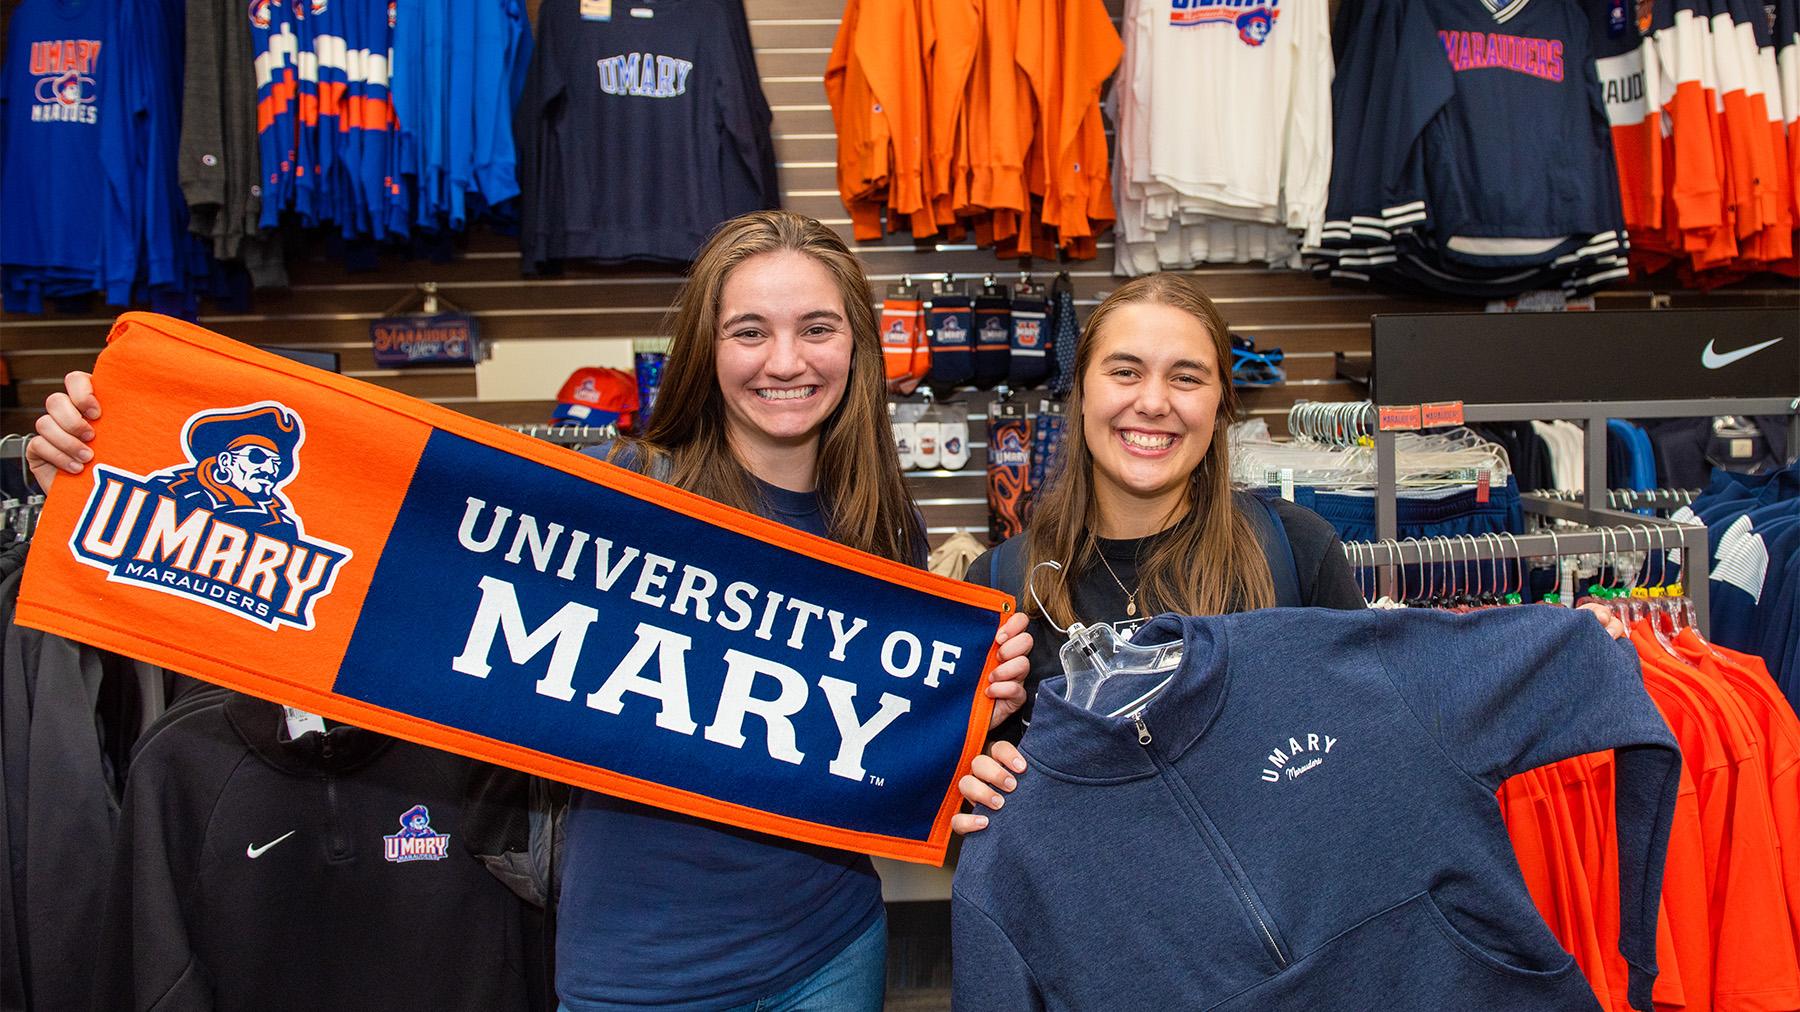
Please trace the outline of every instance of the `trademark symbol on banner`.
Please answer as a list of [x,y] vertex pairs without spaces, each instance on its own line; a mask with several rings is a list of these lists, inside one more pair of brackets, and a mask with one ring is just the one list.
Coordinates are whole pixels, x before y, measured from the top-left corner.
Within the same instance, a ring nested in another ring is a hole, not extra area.
[[883,777],[871,774],[867,778],[868,783],[874,786],[881,787],[885,787],[885,781]]

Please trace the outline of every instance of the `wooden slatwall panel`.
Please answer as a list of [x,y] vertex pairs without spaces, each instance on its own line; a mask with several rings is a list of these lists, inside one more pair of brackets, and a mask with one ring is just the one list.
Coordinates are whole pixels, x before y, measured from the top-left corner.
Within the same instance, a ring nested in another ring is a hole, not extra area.
[[[457,303],[479,316],[484,337],[496,343],[526,339],[652,338],[661,335],[665,311],[680,282],[680,274],[573,267],[560,279],[524,279],[513,240],[479,233],[465,240],[462,258],[448,265],[388,258],[377,272],[352,274],[322,256],[290,264],[291,290],[257,294],[251,315],[202,315],[201,323],[243,341],[336,351],[348,374],[500,423],[546,421],[561,374],[544,376],[542,397],[527,401],[481,401],[472,369],[378,370],[371,361],[366,325],[419,281],[436,280]],[[1301,275],[1249,265],[1195,270],[1235,331],[1287,352],[1287,385],[1245,393],[1246,408],[1282,432],[1287,408],[1297,399],[1337,400],[1361,397],[1363,391],[1334,377],[1334,352],[1368,353],[1368,317],[1379,312],[1467,311],[1478,304],[1452,301],[1423,302],[1331,286]],[[842,0],[745,0],[764,91],[774,111],[774,132],[785,206],[822,219],[850,239],[848,217],[834,190],[835,137],[821,78],[842,7]],[[0,317],[0,344],[18,381],[22,407],[0,412],[0,432],[27,431],[39,406],[68,370],[90,368],[111,322],[110,313],[88,316]],[[1015,274],[1019,265],[965,245],[939,245],[896,234],[876,243],[854,245],[878,287],[901,276]],[[986,395],[973,395],[971,426],[976,453],[965,473],[914,476],[932,528],[982,527]],[[1662,291],[1675,306],[1800,305],[1800,290],[1785,282],[1767,282],[1709,294]],[[1084,312],[1113,287],[1111,236],[1103,236],[1098,260],[1069,265]],[[1652,304],[1650,289],[1604,292],[1601,308],[1642,308]],[[1116,17],[1123,0],[1106,0]]]

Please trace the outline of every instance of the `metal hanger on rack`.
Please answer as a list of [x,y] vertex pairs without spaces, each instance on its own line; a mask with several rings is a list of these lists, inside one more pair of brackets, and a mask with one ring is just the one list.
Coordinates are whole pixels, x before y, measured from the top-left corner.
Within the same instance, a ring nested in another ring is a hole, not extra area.
[[617,439],[620,435],[615,425],[587,426],[535,424],[510,425],[511,430],[561,446],[579,448]]
[[1642,522],[1584,528],[1552,528],[1524,536],[1510,532],[1450,535],[1344,543],[1343,548],[1368,601],[1372,577],[1375,591],[1391,586],[1394,599],[1408,607],[1473,608],[1523,603],[1530,568],[1547,562],[1555,575],[1545,603],[1575,603],[1577,591],[1568,582],[1574,578],[1566,562],[1575,561],[1574,573],[1594,574],[1583,595],[1609,607],[1628,623],[1650,618],[1668,634],[1686,626],[1705,633],[1695,601],[1681,584],[1667,581],[1670,553],[1687,554],[1682,539],[1689,527],[1650,517]]

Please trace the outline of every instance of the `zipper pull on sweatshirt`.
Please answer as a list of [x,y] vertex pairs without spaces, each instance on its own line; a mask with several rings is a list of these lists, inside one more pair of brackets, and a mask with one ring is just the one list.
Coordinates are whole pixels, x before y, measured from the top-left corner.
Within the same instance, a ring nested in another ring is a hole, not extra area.
[[1136,727],[1138,734],[1138,743],[1142,746],[1146,747],[1153,741],[1149,730],[1141,714],[1133,714],[1132,719]]

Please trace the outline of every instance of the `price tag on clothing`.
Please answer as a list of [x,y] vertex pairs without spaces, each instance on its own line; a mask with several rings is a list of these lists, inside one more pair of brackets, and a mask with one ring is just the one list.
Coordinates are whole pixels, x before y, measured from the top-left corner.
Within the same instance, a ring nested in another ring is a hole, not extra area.
[[1413,431],[1422,427],[1422,414],[1420,405],[1408,406],[1383,406],[1379,408],[1379,427],[1381,431]]
[[1491,480],[1489,471],[1483,470],[1478,474],[1476,489],[1476,502],[1481,503],[1486,503],[1490,501]]
[[1295,487],[1294,470],[1290,468],[1282,468],[1280,474],[1280,485],[1282,498],[1290,502],[1295,500]]
[[1464,410],[1462,401],[1439,403],[1429,403],[1421,406],[1421,419],[1423,427],[1430,428],[1457,426],[1464,424]]
[[311,732],[325,733],[327,729],[323,717],[297,708],[283,706],[289,739],[296,740]]

